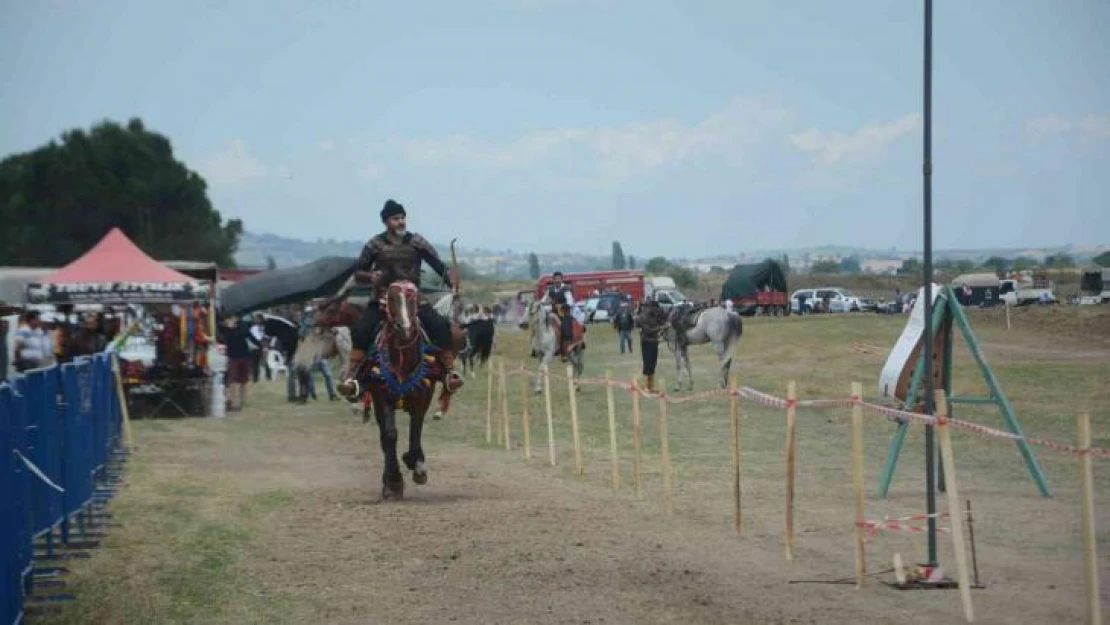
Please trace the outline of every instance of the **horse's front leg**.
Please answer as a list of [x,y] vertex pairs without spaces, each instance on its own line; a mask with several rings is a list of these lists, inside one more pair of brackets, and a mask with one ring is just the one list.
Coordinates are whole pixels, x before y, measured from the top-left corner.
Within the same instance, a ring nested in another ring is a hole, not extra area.
[[425,464],[425,457],[422,447],[422,432],[427,406],[414,407],[410,413],[409,440],[408,450],[402,456],[402,460],[407,468],[413,472],[413,480],[416,484],[421,485],[427,482],[427,472]]
[[374,411],[379,428],[380,443],[383,454],[383,468],[382,479],[383,485],[382,500],[399,499],[403,498],[404,483],[397,457],[396,450],[398,438],[395,409],[386,402],[375,397],[374,402]]
[[675,345],[673,349],[673,355],[675,360],[676,376],[672,390],[676,391],[680,391],[682,387],[681,385],[684,369],[684,358],[683,356],[684,350],[680,345]]
[[543,375],[551,370],[549,369],[553,356],[553,352],[544,351],[540,363],[536,371],[534,379],[534,393],[538,395],[543,392]]
[[688,390],[692,391],[694,387],[694,384],[688,348],[684,346],[683,351],[684,368],[686,373],[687,387]]

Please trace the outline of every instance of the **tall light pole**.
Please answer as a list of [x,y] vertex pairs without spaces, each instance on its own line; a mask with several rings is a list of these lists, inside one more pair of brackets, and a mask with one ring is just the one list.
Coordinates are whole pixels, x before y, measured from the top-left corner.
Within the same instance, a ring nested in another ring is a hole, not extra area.
[[[932,245],[932,195],[931,191],[932,167],[932,0],[924,0],[924,59],[923,68],[924,78],[923,101],[923,236],[924,322],[924,406],[926,415],[935,415],[934,396],[935,392],[933,351],[933,268]],[[926,473],[926,501],[928,540],[928,566],[935,567],[937,562],[936,491],[936,477],[935,426],[926,424],[925,439]]]

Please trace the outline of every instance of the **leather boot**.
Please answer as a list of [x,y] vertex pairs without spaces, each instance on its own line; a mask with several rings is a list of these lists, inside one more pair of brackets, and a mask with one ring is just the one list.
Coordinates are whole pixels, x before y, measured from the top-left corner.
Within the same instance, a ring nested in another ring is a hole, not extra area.
[[360,363],[365,357],[365,350],[357,348],[352,348],[349,358],[347,371],[343,381],[336,386],[336,392],[348,399],[357,398],[360,390],[358,382],[355,379],[356,369]]
[[456,352],[452,350],[442,350],[440,354],[440,361],[444,368],[444,382],[445,388],[449,393],[453,393],[460,389],[464,384],[463,378],[454,370],[454,366],[456,358]]

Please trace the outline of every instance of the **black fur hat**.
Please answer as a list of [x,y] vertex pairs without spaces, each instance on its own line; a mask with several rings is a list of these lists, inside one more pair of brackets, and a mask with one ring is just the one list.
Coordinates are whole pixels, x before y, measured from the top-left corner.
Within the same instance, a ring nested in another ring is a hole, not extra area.
[[404,206],[392,199],[388,199],[385,203],[380,213],[382,222],[384,222],[391,217],[395,215],[407,215]]

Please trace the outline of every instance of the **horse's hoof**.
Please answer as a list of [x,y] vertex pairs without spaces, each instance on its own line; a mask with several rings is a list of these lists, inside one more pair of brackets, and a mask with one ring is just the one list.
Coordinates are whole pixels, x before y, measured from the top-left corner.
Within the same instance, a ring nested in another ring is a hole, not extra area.
[[404,484],[403,478],[395,483],[389,483],[383,484],[382,495],[382,501],[401,500],[404,498]]
[[420,485],[426,484],[428,480],[428,474],[423,462],[419,462],[413,472],[413,480],[415,484]]
[[442,410],[437,410],[433,415],[433,420],[441,420],[444,414]]

